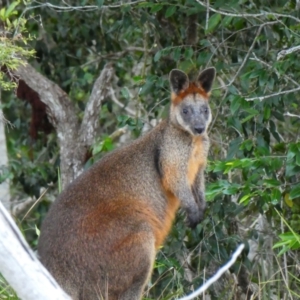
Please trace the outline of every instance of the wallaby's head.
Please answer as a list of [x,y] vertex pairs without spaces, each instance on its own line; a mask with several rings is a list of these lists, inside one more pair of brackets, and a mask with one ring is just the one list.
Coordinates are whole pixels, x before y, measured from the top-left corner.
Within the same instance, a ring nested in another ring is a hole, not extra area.
[[171,101],[170,120],[174,125],[188,132],[192,135],[201,135],[206,131],[211,121],[211,114],[208,100],[210,95],[210,91],[215,77],[215,68],[208,68],[199,74],[196,80],[190,83],[188,76],[183,72],[177,69],[173,69],[170,73],[169,77],[172,93],[171,97],[172,103]]

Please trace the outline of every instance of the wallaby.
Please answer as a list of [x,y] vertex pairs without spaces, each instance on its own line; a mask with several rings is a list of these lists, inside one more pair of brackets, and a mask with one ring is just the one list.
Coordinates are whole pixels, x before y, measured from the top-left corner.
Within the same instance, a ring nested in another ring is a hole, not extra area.
[[209,147],[207,128],[212,119],[208,101],[215,74],[215,68],[208,68],[198,75],[194,82],[190,82],[187,75],[182,71],[175,69],[170,72],[171,102],[169,117],[149,132],[133,142],[108,154],[83,173],[66,188],[52,205],[43,223],[39,240],[38,251],[41,261],[67,293],[75,300],[93,300],[97,299],[120,300],[136,300],[141,299],[144,288],[150,276],[157,249],[163,242],[171,227],[176,212],[181,205],[186,212],[188,225],[193,228],[202,220],[205,208],[205,191],[204,173]]

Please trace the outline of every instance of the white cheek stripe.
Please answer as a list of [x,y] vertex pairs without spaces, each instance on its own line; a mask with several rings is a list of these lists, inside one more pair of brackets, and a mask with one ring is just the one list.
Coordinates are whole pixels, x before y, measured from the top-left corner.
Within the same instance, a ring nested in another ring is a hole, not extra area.
[[176,114],[176,119],[178,123],[181,127],[192,135],[194,135],[194,134],[186,124],[183,120],[180,114]]

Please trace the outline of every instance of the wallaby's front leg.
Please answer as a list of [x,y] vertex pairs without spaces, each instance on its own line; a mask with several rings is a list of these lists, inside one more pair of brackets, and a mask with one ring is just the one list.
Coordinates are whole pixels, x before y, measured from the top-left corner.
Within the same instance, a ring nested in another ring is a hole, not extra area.
[[205,182],[204,171],[202,168],[197,175],[195,182],[193,186],[193,193],[197,203],[200,211],[202,212],[202,216],[204,216],[205,208],[206,208],[205,193]]
[[[192,191],[192,188],[188,185],[185,177],[181,176],[175,176],[182,172],[176,173],[172,171],[172,176],[164,176],[163,181],[165,189],[173,193],[180,201],[183,208],[187,214],[187,222],[189,227],[194,228],[198,225],[203,218],[203,212],[198,204]],[[164,174],[170,174],[168,171]]]

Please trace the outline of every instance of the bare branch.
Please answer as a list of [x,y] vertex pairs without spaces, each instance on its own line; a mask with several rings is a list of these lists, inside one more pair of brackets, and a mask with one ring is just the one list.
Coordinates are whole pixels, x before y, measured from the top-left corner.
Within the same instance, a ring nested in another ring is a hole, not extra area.
[[289,112],[287,112],[283,114],[285,115],[284,116],[292,117],[299,118],[300,120],[300,115],[296,115]]
[[241,71],[245,65],[256,43],[257,39],[261,32],[262,28],[268,25],[273,25],[279,22],[277,21],[273,21],[271,22],[267,22],[260,25],[255,36],[251,45],[238,70],[234,76],[230,81],[225,87],[227,87],[233,84],[236,79],[239,75]]
[[[278,78],[282,77],[281,76],[288,81],[290,81],[297,86],[300,86],[298,82],[293,79],[289,76],[285,74],[281,75],[279,73],[276,69],[274,71]],[[250,60],[253,60],[259,62],[263,65],[267,66],[270,69],[274,69],[274,67],[268,63],[256,57],[255,53],[253,53],[253,58],[250,58]]]
[[220,10],[215,9],[212,7],[207,5],[204,1],[198,0],[196,0],[198,3],[206,8],[210,9],[209,10],[222,15],[236,17],[240,17],[247,18],[251,17],[254,18],[265,17],[274,16],[280,18],[289,18],[294,20],[300,23],[300,19],[291,15],[283,14],[272,12],[263,12],[254,14],[248,13],[236,13],[228,12]]
[[22,223],[23,221],[28,215],[32,210],[40,201],[46,193],[48,190],[48,188],[44,190],[40,196],[33,204],[26,213],[23,217],[21,221]]
[[145,1],[143,0],[136,0],[138,1],[126,2],[128,3],[121,2],[116,4],[110,5],[104,5],[100,6],[96,5],[74,6],[68,5],[68,4],[64,2],[65,6],[59,6],[48,2],[44,3],[39,1],[34,1],[31,3],[35,3],[38,5],[32,6],[26,9],[27,11],[31,9],[39,8],[43,7],[47,7],[57,11],[60,12],[80,11],[86,11],[84,12],[98,10],[106,8],[118,8],[127,5],[134,5]]
[[258,96],[249,98],[245,98],[246,101],[252,101],[256,100],[256,99],[260,101],[276,96],[283,95],[299,91],[300,90],[300,86],[297,87],[297,88],[289,90],[287,90],[275,93],[264,96]]
[[50,121],[56,129],[58,140],[60,147],[62,186],[64,187],[80,174],[83,171],[84,157],[86,149],[79,144],[78,141],[79,121],[77,115],[77,110],[68,96],[59,86],[38,72],[30,65],[26,64],[25,66],[21,66],[16,70],[12,71],[18,78],[22,84],[22,89],[18,92],[20,98],[22,98],[22,90],[27,96],[35,96],[46,105],[46,111]]
[[31,198],[32,197],[29,197],[25,199],[16,204],[12,204],[11,213],[14,217],[18,216],[28,209],[29,207],[35,203],[36,199],[35,197]]
[[115,93],[112,87],[110,87],[110,95],[113,102],[117,104],[117,105],[123,109],[132,116],[136,116],[136,112],[128,107],[126,106],[122,103],[116,98]]
[[244,244],[241,244],[236,250],[233,254],[231,259],[222,267],[218,270],[216,274],[212,277],[199,288],[195,291],[189,295],[181,298],[177,300],[191,300],[195,298],[201,294],[208,289],[210,285],[217,281],[236,261],[238,257],[241,253],[245,246]]
[[287,55],[291,54],[292,53],[300,50],[300,45],[294,47],[292,47],[288,49],[285,49],[281,51],[277,54],[277,60],[279,60],[286,56]]
[[97,80],[95,81],[90,97],[86,106],[80,130],[80,137],[81,141],[83,141],[86,146],[90,146],[93,142],[99,126],[99,110],[102,102],[109,93],[109,89],[114,72],[112,66],[113,65],[109,63],[105,65],[105,66]]
[[64,127],[66,126],[65,121],[71,122],[73,121],[78,122],[75,109],[67,94],[56,84],[50,80],[45,77],[34,69],[29,63],[24,66],[20,66],[17,70],[13,72],[18,78],[23,80],[32,90],[39,94],[41,101],[46,104],[50,111],[49,112],[52,118],[51,119],[52,123],[59,131],[63,131]]
[[[10,127],[14,127],[14,125],[7,119],[6,119],[2,110],[1,108],[0,110],[0,123],[3,123],[3,125],[9,125]],[[1,106],[1,102],[0,100],[0,104]]]
[[109,136],[112,141],[116,141],[118,139],[123,135],[128,132],[128,126],[126,125],[123,127],[119,128],[111,134],[109,135],[111,136]]
[[91,64],[98,62],[102,60],[117,60],[123,57],[129,52],[140,52],[151,53],[155,53],[155,51],[150,49],[142,48],[144,47],[138,47],[132,46],[122,50],[124,51],[110,53],[102,55],[103,54],[97,54],[97,58],[96,58],[81,65],[81,67],[84,67]]
[[206,15],[205,30],[209,29],[208,28],[209,20],[209,16],[210,8],[209,10],[210,6],[210,2],[211,1],[207,0],[207,4],[206,9],[207,7],[206,11]]
[[36,257],[28,245],[11,217],[0,202],[0,272],[8,282],[14,289],[20,298],[24,300],[40,299],[47,300],[71,300],[71,298],[61,289],[57,283]]

